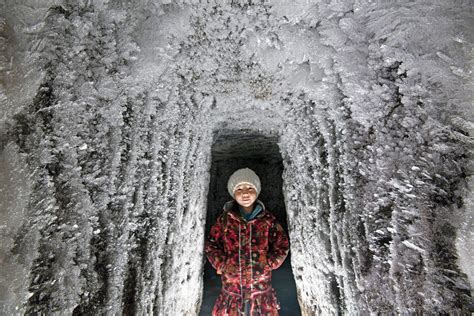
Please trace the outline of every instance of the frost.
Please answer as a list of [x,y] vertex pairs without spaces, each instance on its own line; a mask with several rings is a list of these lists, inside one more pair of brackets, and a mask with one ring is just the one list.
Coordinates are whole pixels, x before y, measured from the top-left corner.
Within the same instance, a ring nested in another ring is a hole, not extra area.
[[421,253],[426,254],[426,251],[423,249],[406,240],[402,242],[403,244],[409,248],[410,248]]
[[[213,143],[219,135],[233,135],[243,141],[258,134],[276,142],[284,164],[283,185],[291,244],[292,266],[302,311],[306,314],[465,314],[471,299],[472,267],[472,127],[472,10],[468,2],[397,2],[225,1],[25,1],[0,2],[0,137],[1,151],[0,179],[2,286],[0,301],[5,310],[31,314],[124,314],[197,315],[201,303],[203,247]],[[260,152],[264,145],[233,149],[231,140],[220,155],[227,157]],[[219,211],[209,210],[214,219]]]

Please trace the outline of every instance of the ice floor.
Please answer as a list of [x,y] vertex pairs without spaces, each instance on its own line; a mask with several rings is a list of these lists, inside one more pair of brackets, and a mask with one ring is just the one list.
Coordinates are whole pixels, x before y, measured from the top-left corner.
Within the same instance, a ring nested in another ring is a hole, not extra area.
[[[281,307],[280,311],[280,316],[297,316],[301,315],[300,307],[299,307],[296,295],[296,287],[291,269],[290,258],[290,254],[279,269],[273,271],[272,283],[277,293],[277,296]],[[212,308],[221,288],[220,276],[217,275],[211,265],[206,261],[204,272],[204,284],[203,301],[199,315],[202,316],[206,316],[211,315]]]

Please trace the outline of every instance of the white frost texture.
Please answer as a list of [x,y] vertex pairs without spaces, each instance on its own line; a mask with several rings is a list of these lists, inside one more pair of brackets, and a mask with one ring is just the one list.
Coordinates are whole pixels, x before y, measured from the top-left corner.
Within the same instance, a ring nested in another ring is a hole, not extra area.
[[291,248],[291,262],[302,315],[373,314],[468,314],[472,309],[472,287],[474,280],[473,111],[473,56],[474,18],[472,1],[439,1],[183,0],[0,0],[0,314],[95,315],[198,315],[202,299],[205,230],[213,146],[221,134],[244,139],[248,133],[275,140],[284,167],[283,188]]

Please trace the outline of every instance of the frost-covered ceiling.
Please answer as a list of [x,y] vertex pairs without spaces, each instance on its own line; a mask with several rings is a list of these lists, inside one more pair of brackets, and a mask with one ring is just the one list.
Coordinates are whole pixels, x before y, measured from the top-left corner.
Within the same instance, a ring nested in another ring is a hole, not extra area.
[[215,136],[215,140],[213,144],[212,156],[214,161],[218,161],[233,158],[247,158],[273,160],[281,160],[281,157],[278,146],[278,136],[269,136],[258,134],[251,130],[225,130],[220,132]]

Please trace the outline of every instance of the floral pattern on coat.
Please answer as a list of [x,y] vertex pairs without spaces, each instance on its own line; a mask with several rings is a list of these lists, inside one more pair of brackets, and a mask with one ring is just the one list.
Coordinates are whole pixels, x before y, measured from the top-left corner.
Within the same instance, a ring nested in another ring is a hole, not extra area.
[[287,235],[272,213],[266,210],[262,202],[256,201],[262,205],[262,211],[253,219],[247,222],[240,214],[237,203],[233,201],[225,204],[223,212],[212,227],[205,245],[205,251],[209,261],[221,276],[222,282],[222,290],[213,308],[212,315],[240,315],[244,308],[246,301],[251,315],[278,315],[279,306],[274,290],[271,285],[272,270],[277,269],[284,262],[289,250],[289,243]]

